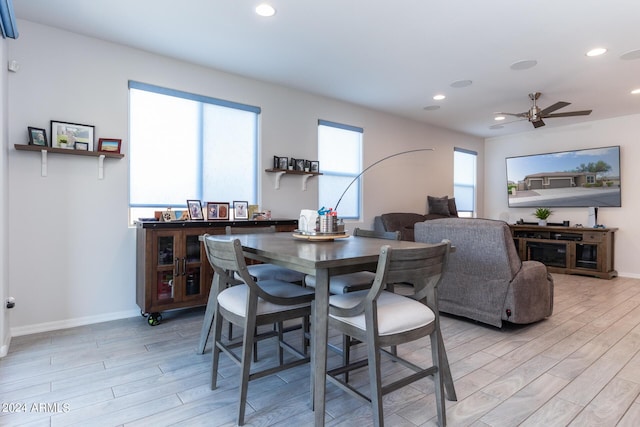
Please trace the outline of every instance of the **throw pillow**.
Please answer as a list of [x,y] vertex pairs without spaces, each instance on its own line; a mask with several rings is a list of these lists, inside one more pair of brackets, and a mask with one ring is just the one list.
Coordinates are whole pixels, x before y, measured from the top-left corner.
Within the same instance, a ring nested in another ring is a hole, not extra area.
[[449,198],[448,201],[450,216],[454,217],[458,217],[458,214],[457,207],[455,202],[455,198]]
[[448,196],[440,197],[436,197],[428,196],[429,214],[434,214],[449,217],[450,215]]

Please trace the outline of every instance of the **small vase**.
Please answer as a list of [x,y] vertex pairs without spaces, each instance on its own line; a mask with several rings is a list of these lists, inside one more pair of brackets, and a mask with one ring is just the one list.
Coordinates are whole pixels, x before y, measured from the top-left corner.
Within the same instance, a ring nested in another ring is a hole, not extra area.
[[539,221],[538,219],[538,225],[541,226],[546,226],[547,224],[547,220],[540,219]]

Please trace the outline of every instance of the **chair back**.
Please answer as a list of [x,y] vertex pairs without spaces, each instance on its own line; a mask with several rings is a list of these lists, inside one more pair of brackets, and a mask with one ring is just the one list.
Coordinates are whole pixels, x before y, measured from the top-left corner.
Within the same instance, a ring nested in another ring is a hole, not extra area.
[[[272,294],[266,291],[256,283],[248,271],[245,259],[242,250],[242,246],[239,239],[230,240],[217,238],[212,235],[204,234],[205,250],[209,261],[215,273],[220,275],[220,279],[230,285],[245,283],[250,289],[250,293],[254,294],[268,302],[280,305],[294,305],[308,302],[310,299],[308,295],[290,296],[285,297]],[[243,280],[239,281],[233,277],[236,274]]]
[[387,245],[381,247],[379,259],[374,282],[366,297],[355,306],[351,308],[346,308],[331,307],[332,314],[339,316],[349,317],[357,315],[363,312],[365,308],[373,303],[388,284],[403,282],[413,284],[414,294],[409,297],[418,300],[426,300],[427,305],[437,314],[437,288],[447,264],[451,245],[447,239],[442,242],[429,247],[421,248],[393,249]]
[[225,226],[225,235],[246,234],[252,234],[271,233],[275,233],[277,228],[273,225],[269,226],[261,227],[239,227]]
[[400,231],[387,231],[369,230],[365,229],[355,228],[353,231],[353,236],[362,237],[378,238],[382,239],[393,240],[401,240],[401,235]]

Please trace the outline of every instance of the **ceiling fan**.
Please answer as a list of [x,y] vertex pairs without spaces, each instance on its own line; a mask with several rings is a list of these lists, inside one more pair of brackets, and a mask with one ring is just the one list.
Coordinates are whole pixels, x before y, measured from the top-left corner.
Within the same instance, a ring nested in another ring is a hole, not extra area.
[[537,101],[541,95],[541,92],[529,93],[529,97],[532,102],[532,106],[529,110],[522,113],[511,113],[501,112],[496,114],[499,114],[513,116],[528,120],[536,128],[546,125],[542,119],[550,118],[578,116],[589,115],[593,110],[587,110],[558,113],[552,113],[555,111],[570,105],[570,103],[561,101],[541,110],[537,105]]

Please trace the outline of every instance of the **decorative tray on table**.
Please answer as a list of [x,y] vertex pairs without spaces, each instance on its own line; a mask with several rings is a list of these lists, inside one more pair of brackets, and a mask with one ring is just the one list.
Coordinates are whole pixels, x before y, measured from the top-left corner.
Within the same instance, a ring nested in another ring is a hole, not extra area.
[[293,231],[293,236],[296,238],[308,240],[313,241],[331,241],[336,239],[346,238],[350,236],[344,231],[336,232],[310,232],[302,230],[297,229]]

